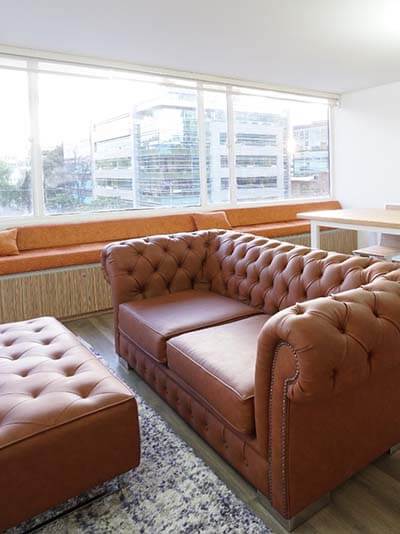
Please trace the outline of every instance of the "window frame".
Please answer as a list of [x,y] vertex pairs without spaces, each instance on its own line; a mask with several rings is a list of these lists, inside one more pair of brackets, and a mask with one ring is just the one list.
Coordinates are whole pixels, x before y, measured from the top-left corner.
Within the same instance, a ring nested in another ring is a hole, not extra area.
[[[27,60],[28,92],[31,152],[32,214],[0,218],[0,228],[9,227],[15,225],[22,226],[34,224],[126,218],[140,214],[147,215],[154,215],[225,209],[235,207],[254,207],[264,205],[282,205],[300,202],[318,202],[331,199],[334,191],[334,175],[333,154],[334,150],[333,127],[334,117],[333,106],[339,102],[339,94],[314,91],[300,91],[285,87],[281,87],[215,76],[200,75],[167,69],[138,66],[124,62],[118,62],[50,52],[36,51],[0,45],[0,56]],[[38,63],[41,61],[110,69],[114,71],[126,71],[143,75],[148,74],[179,80],[194,82],[193,88],[197,93],[197,107],[199,152],[200,206],[141,208],[130,208],[119,210],[46,214],[45,206],[42,155],[40,141],[38,75]],[[238,202],[236,171],[236,138],[233,103],[233,94],[246,94],[246,90],[251,95],[266,91],[274,93],[273,98],[315,102],[328,104],[328,142],[329,192],[325,195],[316,197],[284,198],[272,201],[260,200],[245,202]],[[223,92],[226,96],[227,136],[229,187],[230,193],[228,202],[219,203],[209,202],[207,189],[206,146],[204,104],[204,92]]]

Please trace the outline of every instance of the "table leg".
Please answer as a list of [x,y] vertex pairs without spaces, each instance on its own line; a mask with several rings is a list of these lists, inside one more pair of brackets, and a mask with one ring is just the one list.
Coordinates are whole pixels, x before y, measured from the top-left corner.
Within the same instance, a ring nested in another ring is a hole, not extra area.
[[317,221],[311,221],[311,247],[319,249],[320,247],[320,227]]

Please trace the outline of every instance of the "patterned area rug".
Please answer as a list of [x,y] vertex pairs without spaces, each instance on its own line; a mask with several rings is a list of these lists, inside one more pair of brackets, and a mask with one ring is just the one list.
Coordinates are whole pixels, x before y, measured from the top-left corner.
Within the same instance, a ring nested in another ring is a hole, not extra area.
[[[157,414],[142,400],[135,394],[139,404],[139,408],[142,440],[142,455],[140,467],[125,476],[125,485],[122,489],[100,499],[55,521],[40,529],[40,533],[55,534],[67,533],[158,534],[178,533],[233,534],[260,534],[271,533],[270,529],[239,499],[235,496],[204,462],[194,454],[193,450],[175,434]],[[49,511],[14,529],[10,529],[7,533],[20,534],[47,520],[54,518],[60,511],[67,510],[106,490],[118,490],[117,482],[114,480],[90,492],[69,501],[62,506]]]

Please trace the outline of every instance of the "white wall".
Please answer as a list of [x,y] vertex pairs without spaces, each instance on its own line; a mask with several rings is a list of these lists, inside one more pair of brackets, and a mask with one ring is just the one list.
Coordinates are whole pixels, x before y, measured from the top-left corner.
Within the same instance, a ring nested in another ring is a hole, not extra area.
[[[341,107],[334,111],[334,196],[342,203],[343,207],[382,207],[387,203],[400,203],[400,82],[365,90],[343,94]],[[366,236],[362,235],[360,241],[361,246],[367,242]],[[371,237],[368,242],[375,242]]]

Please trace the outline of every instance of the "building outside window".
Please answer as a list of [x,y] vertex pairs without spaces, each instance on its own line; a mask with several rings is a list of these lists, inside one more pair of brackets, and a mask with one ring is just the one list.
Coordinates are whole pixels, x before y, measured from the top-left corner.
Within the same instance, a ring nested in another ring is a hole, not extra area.
[[315,196],[322,195],[324,191],[329,190],[329,133],[326,125],[326,121],[314,121],[308,124],[297,125],[293,127],[293,137],[295,145],[295,151],[293,155],[292,183],[292,194],[299,197]]
[[118,71],[113,72],[100,68],[27,59],[12,59],[0,56],[0,81],[4,97],[0,103],[0,217],[31,216],[136,209],[188,208],[238,204],[248,202],[271,202],[296,198],[317,198],[329,195],[329,106],[327,102],[305,100],[301,102],[264,91],[222,86],[217,87],[192,81]]

